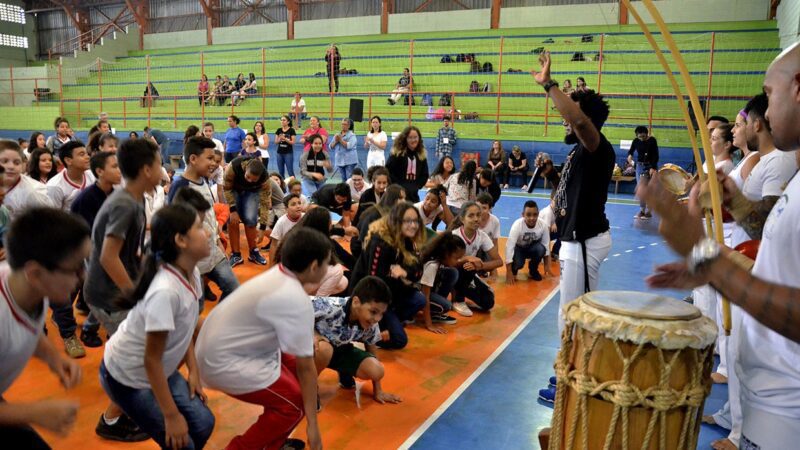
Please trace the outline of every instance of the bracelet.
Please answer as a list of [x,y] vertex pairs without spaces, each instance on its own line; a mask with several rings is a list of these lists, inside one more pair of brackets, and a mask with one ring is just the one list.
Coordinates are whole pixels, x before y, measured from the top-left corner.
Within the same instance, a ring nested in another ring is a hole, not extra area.
[[559,85],[559,83],[554,80],[550,79],[552,80],[547,81],[543,86],[544,91],[547,92],[554,86],[558,87]]

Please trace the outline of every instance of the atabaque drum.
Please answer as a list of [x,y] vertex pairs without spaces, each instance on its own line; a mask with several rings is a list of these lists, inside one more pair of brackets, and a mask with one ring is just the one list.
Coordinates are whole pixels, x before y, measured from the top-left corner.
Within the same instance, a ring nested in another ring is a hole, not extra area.
[[702,315],[698,308],[682,301],[654,294],[626,291],[599,291],[587,293],[564,307],[566,325],[556,363],[557,386],[549,450],[576,449],[594,450],[607,449],[627,449],[696,450],[704,401],[711,389],[710,375],[717,327],[714,321]]

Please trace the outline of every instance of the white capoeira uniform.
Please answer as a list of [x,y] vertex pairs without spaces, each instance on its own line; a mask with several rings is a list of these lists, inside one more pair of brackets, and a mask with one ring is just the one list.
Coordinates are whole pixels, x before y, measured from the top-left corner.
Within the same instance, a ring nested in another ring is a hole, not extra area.
[[[780,449],[797,448],[800,431],[800,345],[769,329],[748,313],[743,312],[740,331],[739,348],[735,367],[740,381],[743,416],[741,448]],[[758,255],[752,273],[759,278],[775,284],[800,288],[800,277],[797,272],[800,260],[800,177],[794,176],[771,211],[766,222]]]

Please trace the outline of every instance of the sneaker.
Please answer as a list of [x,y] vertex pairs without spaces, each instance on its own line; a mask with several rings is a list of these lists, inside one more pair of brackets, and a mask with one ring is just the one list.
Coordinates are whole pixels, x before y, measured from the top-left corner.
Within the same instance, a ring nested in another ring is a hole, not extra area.
[[238,265],[243,264],[244,261],[240,253],[232,253],[232,254],[229,259],[229,263],[232,268]]
[[103,346],[103,341],[99,336],[97,332],[89,331],[82,329],[80,336],[81,341],[85,347],[93,348],[97,348]]
[[251,262],[261,265],[266,265],[267,261],[261,254],[258,250],[254,250],[250,252],[248,259]]
[[305,447],[305,442],[299,439],[289,438],[282,445],[280,450],[303,450]]
[[271,239],[267,244],[261,247],[261,251],[269,252],[271,245]]
[[102,413],[95,430],[96,434],[104,439],[123,442],[141,442],[150,439],[150,436],[144,432],[124,414],[120,417],[114,425],[107,424]]
[[82,358],[86,356],[86,352],[83,346],[77,336],[74,334],[69,337],[64,339],[65,351],[71,358],[75,359]]
[[542,281],[542,276],[537,270],[529,273],[530,278],[536,281]]
[[440,323],[450,325],[457,323],[456,319],[445,314],[433,314],[431,317],[431,321],[434,323]]
[[557,385],[557,380],[556,376],[551,376],[549,379],[549,386],[552,387],[556,387]]
[[556,389],[552,386],[547,387],[549,388],[539,390],[538,397],[541,401],[552,404],[554,402],[556,394]]
[[453,305],[453,310],[459,314],[465,317],[470,317],[474,314],[473,313],[470,308],[469,308],[465,302],[454,302]]
[[387,99],[389,104],[391,105],[395,105],[395,101],[390,98]]
[[343,389],[351,390],[356,387],[356,383],[354,377],[338,372],[339,382],[339,386]]
[[650,212],[646,212],[644,216],[645,216],[646,219],[648,219],[652,218],[652,213]]

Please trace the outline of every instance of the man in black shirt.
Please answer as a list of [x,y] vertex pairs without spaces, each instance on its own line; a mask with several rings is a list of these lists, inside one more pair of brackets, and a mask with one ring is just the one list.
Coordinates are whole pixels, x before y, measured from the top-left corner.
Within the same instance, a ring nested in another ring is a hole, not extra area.
[[[631,147],[628,153],[628,161],[633,163],[633,154],[637,152],[636,163],[636,181],[638,185],[642,176],[648,179],[657,171],[659,158],[658,145],[655,137],[650,136],[647,127],[641,126],[636,126],[635,133],[637,138],[633,140]],[[650,219],[652,215],[644,201],[640,199],[640,211],[635,218],[639,219]]]
[[342,216],[342,221],[339,223],[345,228],[350,226],[354,211],[350,188],[345,182],[336,184],[326,184],[312,194],[310,201],[311,205],[323,206],[332,212]]
[[[558,88],[558,84],[550,78],[551,61],[549,51],[540,54],[541,72],[532,71],[535,81],[542,85],[563,117],[567,134],[565,138],[566,144],[576,144],[566,158],[561,174],[561,179],[553,200],[557,226],[561,234],[562,246],[559,253],[561,270],[560,289],[560,303],[562,307],[584,293],[597,287],[601,262],[605,259],[611,248],[610,226],[605,214],[605,205],[615,159],[615,154],[612,146],[600,131],[609,114],[609,107],[600,95],[592,91],[575,92],[569,97]],[[556,389],[550,388],[539,391],[539,398],[553,402]],[[564,330],[564,320],[559,313],[559,334]]]

